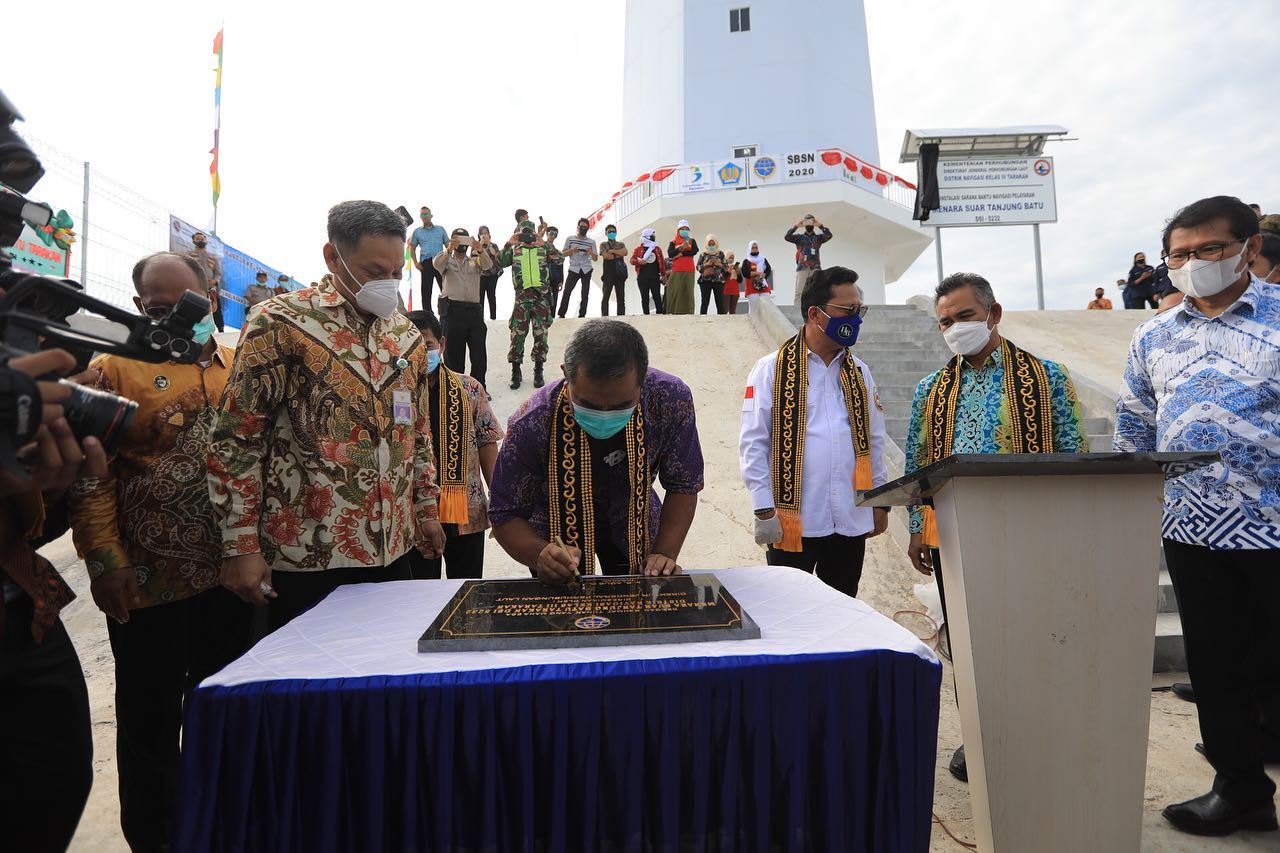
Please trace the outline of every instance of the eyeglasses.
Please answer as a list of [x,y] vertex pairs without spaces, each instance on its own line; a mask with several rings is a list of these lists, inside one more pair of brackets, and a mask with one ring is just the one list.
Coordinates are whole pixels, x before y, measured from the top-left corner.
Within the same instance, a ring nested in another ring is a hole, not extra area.
[[1184,265],[1192,258],[1210,261],[1220,260],[1223,256],[1226,248],[1233,245],[1247,241],[1238,239],[1226,243],[1205,245],[1194,251],[1167,253],[1160,255],[1170,269],[1177,269]]
[[825,303],[826,307],[836,308],[846,312],[843,316],[864,318],[869,310],[869,306],[865,305],[842,305],[831,303]]
[[172,306],[157,306],[144,309],[146,314],[150,318],[160,320],[164,319],[172,312]]

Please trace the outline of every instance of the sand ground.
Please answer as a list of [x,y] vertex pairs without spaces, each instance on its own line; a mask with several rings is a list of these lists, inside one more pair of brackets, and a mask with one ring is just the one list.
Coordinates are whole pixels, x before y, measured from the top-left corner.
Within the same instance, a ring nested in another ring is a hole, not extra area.
[[[658,317],[629,318],[646,335],[653,365],[682,377],[691,387],[697,404],[707,483],[680,562],[689,567],[707,568],[761,564],[764,556],[751,539],[751,508],[737,471],[737,428],[743,382],[750,365],[767,350],[745,317],[694,317],[681,319]],[[116,785],[113,662],[103,619],[90,598],[83,565],[76,557],[68,536],[44,549],[80,595],[64,612],[65,622],[78,650],[88,683],[94,734],[94,788],[71,849],[77,851],[125,851],[120,831]],[[1278,849],[1280,835],[1242,834],[1227,840],[1197,839],[1174,832],[1159,815],[1165,804],[1204,793],[1212,780],[1209,766],[1191,749],[1199,737],[1194,707],[1165,692],[1154,692],[1152,702],[1142,851],[1257,851]],[[888,535],[869,541],[860,596],[884,615],[920,608],[911,588],[920,578]],[[945,766],[960,737],[949,663],[944,666],[934,810],[959,838],[974,841],[967,787],[952,779]],[[532,390],[529,364],[521,391],[507,389],[506,324],[489,323],[490,383],[496,412],[504,419]],[[548,378],[558,376],[562,347],[579,321],[559,321],[552,327]],[[489,542],[485,572],[494,576],[519,575],[525,571]],[[931,851],[963,850],[935,824]],[[910,620],[911,627],[917,628],[923,620]],[[698,340],[696,351],[687,345]]]

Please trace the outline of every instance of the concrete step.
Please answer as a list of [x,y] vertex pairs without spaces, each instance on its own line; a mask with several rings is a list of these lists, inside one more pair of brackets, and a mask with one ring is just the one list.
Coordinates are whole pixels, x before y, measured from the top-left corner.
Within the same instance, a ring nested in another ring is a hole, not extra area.
[[1162,569],[1159,574],[1157,594],[1158,613],[1178,613],[1178,606],[1171,579],[1167,570]]
[[1111,419],[1104,417],[1092,417],[1083,419],[1083,425],[1084,429],[1087,434],[1106,434],[1112,431]]
[[913,395],[920,380],[933,371],[905,371],[893,370],[877,371],[872,367],[872,376],[883,397],[885,389],[896,388],[909,389]]
[[1095,453],[1100,453],[1111,452],[1114,438],[1112,433],[1107,433],[1101,434],[1088,434],[1090,452]]
[[1175,613],[1157,613],[1153,672],[1186,672],[1186,657],[1180,617]]

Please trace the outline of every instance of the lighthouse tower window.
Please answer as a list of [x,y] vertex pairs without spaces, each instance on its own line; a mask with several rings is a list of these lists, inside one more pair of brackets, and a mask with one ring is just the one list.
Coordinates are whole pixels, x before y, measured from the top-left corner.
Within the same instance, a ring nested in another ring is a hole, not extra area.
[[731,33],[742,32],[746,32],[750,30],[750,11],[749,7],[741,7],[729,10],[730,22],[730,29]]

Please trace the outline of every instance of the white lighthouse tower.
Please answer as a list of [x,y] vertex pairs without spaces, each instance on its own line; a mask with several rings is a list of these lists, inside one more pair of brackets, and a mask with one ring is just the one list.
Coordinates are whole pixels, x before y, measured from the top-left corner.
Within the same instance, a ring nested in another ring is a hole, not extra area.
[[806,213],[814,213],[836,235],[822,250],[824,266],[845,265],[857,270],[868,303],[884,303],[884,284],[896,280],[931,243],[932,234],[911,221],[912,186],[880,167],[863,0],[627,0],[621,187],[592,216],[593,234],[612,221],[628,246],[635,246],[642,228],[653,227],[665,246],[680,219],[688,219],[699,243],[710,232],[741,258],[750,239],[759,240],[775,271],[775,300],[789,305],[794,297],[795,247],[783,240],[784,233]]

